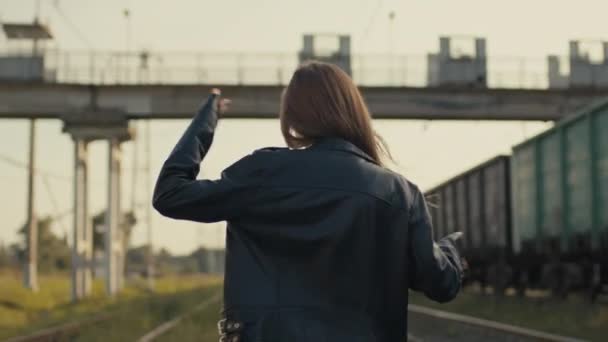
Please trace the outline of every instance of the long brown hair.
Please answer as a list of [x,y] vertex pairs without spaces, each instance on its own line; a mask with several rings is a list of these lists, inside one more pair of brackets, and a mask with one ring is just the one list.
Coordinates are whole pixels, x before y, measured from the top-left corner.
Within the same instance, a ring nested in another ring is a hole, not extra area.
[[282,97],[280,112],[281,130],[287,145],[292,148],[299,148],[311,145],[319,138],[334,137],[341,138],[350,142],[367,154],[379,165],[383,165],[381,155],[390,158],[390,154],[382,138],[372,129],[371,116],[360,92],[350,77],[341,69],[333,64],[311,61],[300,66],[294,73]]

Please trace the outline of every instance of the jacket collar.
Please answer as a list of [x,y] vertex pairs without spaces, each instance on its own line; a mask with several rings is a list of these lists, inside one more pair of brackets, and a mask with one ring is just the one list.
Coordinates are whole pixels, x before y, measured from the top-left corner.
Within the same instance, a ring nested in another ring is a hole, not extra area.
[[350,142],[341,138],[331,137],[326,137],[322,138],[317,138],[315,142],[308,149],[317,150],[332,150],[345,152],[353,154],[370,162],[377,164],[375,160],[356,146]]

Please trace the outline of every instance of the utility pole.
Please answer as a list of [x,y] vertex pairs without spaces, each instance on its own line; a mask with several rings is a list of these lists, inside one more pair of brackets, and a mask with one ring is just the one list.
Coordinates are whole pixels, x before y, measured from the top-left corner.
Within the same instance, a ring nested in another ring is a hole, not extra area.
[[390,11],[388,16],[389,20],[389,34],[388,38],[389,42],[389,57],[390,61],[389,62],[390,70],[389,75],[390,73],[390,81],[393,86],[394,83],[395,69],[394,47],[394,27],[395,11]]
[[[131,185],[132,189],[131,196],[131,202],[130,206],[132,211],[134,215],[136,210],[137,204],[137,196],[138,174],[139,162],[138,153],[139,155],[138,146],[138,138],[137,136],[132,140],[133,152],[132,177]],[[136,120],[134,124],[136,132],[138,131],[138,123]]]
[[[29,142],[28,184],[27,222],[26,233],[26,262],[24,272],[24,286],[32,291],[37,292],[39,288],[37,275],[38,243],[38,225],[35,208],[35,143],[36,119],[30,119]],[[32,50],[32,57],[36,57],[38,53],[38,40],[34,36]],[[36,3],[34,26],[38,25],[38,17],[40,10],[40,1],[38,0]]]
[[120,189],[121,148],[120,146],[121,142],[119,137],[108,137],[109,150],[108,169],[108,201],[107,201],[105,242],[106,256],[105,265],[106,273],[106,290],[109,295],[113,296],[119,291],[122,284],[122,278],[124,270],[122,267],[122,259],[124,256],[124,250],[122,242],[120,229],[121,219]]
[[153,241],[152,218],[151,203],[152,199],[151,188],[150,167],[151,161],[151,138],[150,119],[145,121],[146,136],[145,147],[146,160],[145,175],[146,197],[146,218],[148,247],[147,256],[147,280],[149,289],[154,289],[154,260]]
[[[26,251],[25,260],[23,267],[23,278],[24,286],[33,291],[38,291],[37,263],[38,255],[37,251],[38,247],[38,229],[35,204],[35,174],[36,170],[35,163],[36,125],[36,120],[32,118],[30,121],[29,138],[29,154],[28,177],[27,182],[28,192],[25,237],[25,247]],[[23,68],[25,72],[23,76],[25,80],[43,78],[43,74],[35,73],[32,67],[35,60],[44,56],[41,52],[37,43],[41,40],[53,39],[51,33],[46,26],[40,24],[38,20],[40,9],[40,2],[37,0],[33,23],[21,24],[11,24],[1,23],[2,30],[6,37],[7,41],[22,41],[26,40],[32,42],[32,49],[31,56],[24,58]]]
[[[35,292],[39,290],[37,271],[38,247],[38,225],[35,208],[35,143],[36,119],[30,119],[29,146],[28,181],[28,217],[26,247],[26,268],[24,274],[25,287]],[[35,58],[38,54],[38,39],[33,38],[32,57]],[[38,18],[40,10],[40,0],[36,2],[35,16],[33,25],[38,25]]]
[[125,19],[125,42],[124,61],[125,73],[124,71],[125,79],[125,83],[129,83],[129,74],[130,70],[129,65],[130,52],[131,38],[131,23],[130,21],[131,13],[129,8],[125,8],[123,11],[123,15]]
[[41,5],[41,1],[40,0],[36,0],[34,12],[34,22],[37,23],[39,18],[40,18]]
[[26,231],[26,262],[24,272],[24,286],[29,289],[35,292],[39,289],[38,283],[37,270],[38,228],[35,207],[35,133],[36,123],[35,119],[30,119],[29,146],[28,184],[28,198],[27,213],[28,217]]

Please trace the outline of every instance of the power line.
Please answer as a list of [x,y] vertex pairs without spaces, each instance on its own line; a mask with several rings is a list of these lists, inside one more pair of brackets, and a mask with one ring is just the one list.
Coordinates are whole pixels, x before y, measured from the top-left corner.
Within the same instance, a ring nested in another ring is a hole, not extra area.
[[[73,209],[67,209],[65,210],[60,212],[58,211],[55,212],[54,216],[51,217],[55,220],[62,219],[63,219],[67,216],[73,214]],[[145,207],[150,204],[143,202],[140,202],[136,203],[136,208],[138,209],[145,208]]]
[[[56,174],[46,171],[41,170],[40,168],[35,168],[34,172],[39,174],[45,176],[58,180],[64,181],[72,183],[72,179],[69,177]],[[28,164],[14,159],[10,157],[0,154],[0,160],[12,166],[23,169],[28,169]]]
[[[42,177],[43,183],[47,192],[50,201],[53,208],[55,220],[59,223],[61,229],[66,233],[69,231],[66,228],[63,223],[63,219],[66,215],[62,215],[59,211],[59,207],[56,199],[53,193],[52,188],[49,181],[48,180],[48,176],[43,175]],[[72,211],[71,209],[70,212]]]
[[371,14],[370,17],[368,24],[363,32],[363,39],[367,38],[368,35],[373,25],[380,8],[382,7],[383,1],[384,0],[379,0],[376,7],[375,8]]
[[34,10],[35,14],[35,20],[36,20],[40,17],[41,11],[41,2],[40,0],[36,0],[35,5],[33,6],[35,6]]
[[[62,181],[72,183],[73,179],[70,177],[53,173],[54,172],[47,171],[39,168],[35,168],[34,172],[39,175],[48,177],[48,178]],[[0,154],[0,160],[6,164],[19,168],[28,170],[28,164],[24,162],[19,161],[11,157],[4,155]],[[105,183],[101,181],[97,180],[91,180],[92,183],[98,185],[105,185]]]
[[[54,173],[42,170],[39,168],[35,168],[33,173],[40,175],[46,188],[49,195],[50,200],[55,212],[55,218],[62,218],[72,213],[73,209],[60,213],[59,212],[57,202],[50,185],[49,179],[54,179],[72,183],[73,179],[69,177],[55,174]],[[0,161],[17,168],[24,169],[28,169],[28,164],[17,160],[5,155],[0,154]],[[145,202],[140,202],[132,201],[132,210],[143,208],[151,204]],[[103,182],[94,182],[101,185]]]
[[62,9],[59,4],[59,0],[55,0],[54,3],[54,7],[56,11],[61,17],[67,25],[80,40],[90,49],[92,48],[92,44],[91,43],[83,33],[69,18]]
[[27,165],[24,163],[20,162],[16,160],[6,156],[0,155],[0,160],[4,161],[4,162],[16,167],[23,168],[27,168]]

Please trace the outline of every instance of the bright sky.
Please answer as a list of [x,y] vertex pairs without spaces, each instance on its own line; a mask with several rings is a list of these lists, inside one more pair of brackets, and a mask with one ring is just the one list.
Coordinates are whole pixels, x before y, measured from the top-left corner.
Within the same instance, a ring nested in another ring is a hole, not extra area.
[[[394,52],[422,55],[438,48],[438,36],[448,34],[467,34],[483,36],[488,39],[489,55],[516,56],[544,59],[547,54],[566,54],[568,40],[579,38],[608,39],[608,27],[605,23],[608,2],[604,0],[559,1],[551,0],[459,0],[306,0],[215,0],[130,0],[41,0],[41,20],[50,25],[55,37],[55,46],[64,49],[124,49],[127,44],[133,49],[205,51],[277,51],[296,52],[300,47],[302,34],[310,32],[336,32],[353,34],[353,52],[387,52],[390,45],[388,12],[395,11],[396,15],[392,31]],[[508,153],[512,145],[548,127],[547,123],[376,121],[376,128],[386,138],[399,164],[398,169],[425,189],[498,153]],[[40,215],[52,215],[70,210],[72,203],[73,146],[68,136],[61,133],[61,122],[45,121],[38,124],[37,161],[38,167],[59,177],[38,178],[36,206]],[[214,146],[203,168],[205,176],[216,178],[224,167],[256,148],[271,145],[283,145],[276,120],[266,121],[239,120],[223,122],[217,134]],[[177,253],[187,253],[200,244],[216,246],[223,244],[223,224],[207,226],[169,220],[153,213],[154,243]],[[26,171],[3,162],[0,166],[1,212],[0,240],[9,243],[16,240],[15,232],[26,219]],[[91,145],[90,210],[94,215],[105,208],[107,147],[102,141]],[[188,122],[181,120],[152,123],[152,183],[165,157]],[[0,124],[0,155],[25,163],[27,159],[27,121],[3,120]],[[31,0],[0,0],[0,21],[31,21],[36,3]],[[127,142],[124,146],[123,202],[128,208],[132,194],[132,144]],[[142,174],[135,182],[137,203],[148,204],[147,192],[154,184],[146,184]],[[137,212],[141,222],[134,233],[133,244],[145,242],[144,211],[141,207]],[[53,227],[58,232],[71,231],[72,217],[68,215]],[[131,20],[129,31],[123,13],[124,8],[130,8]]]

